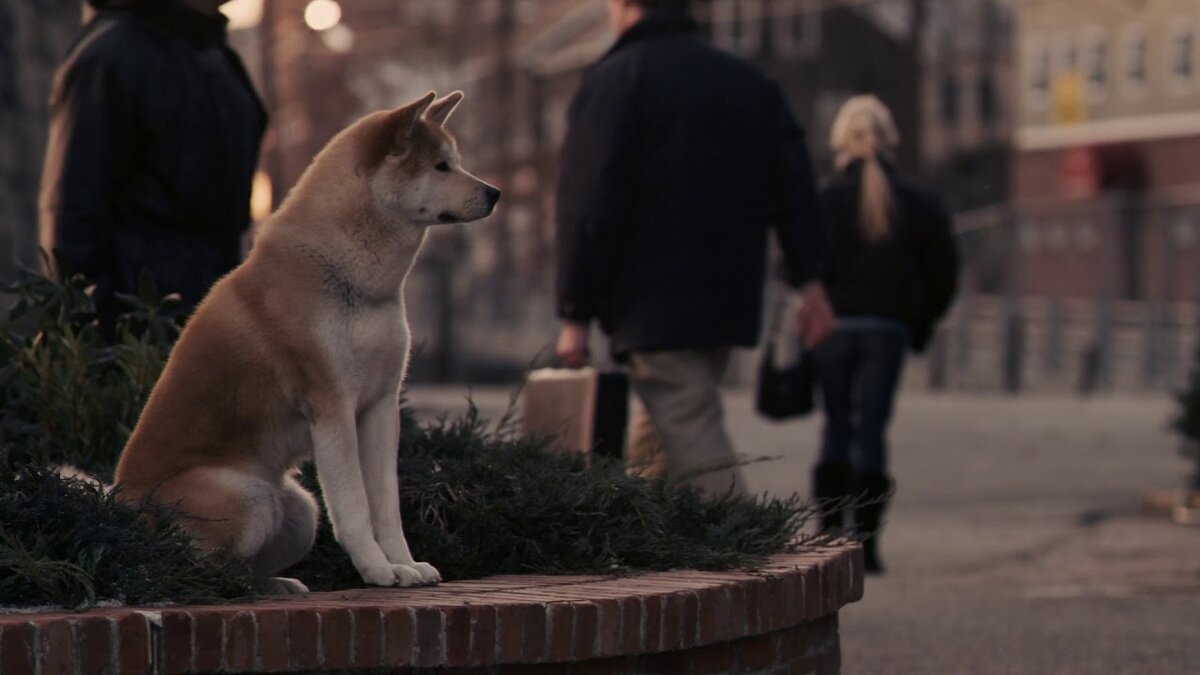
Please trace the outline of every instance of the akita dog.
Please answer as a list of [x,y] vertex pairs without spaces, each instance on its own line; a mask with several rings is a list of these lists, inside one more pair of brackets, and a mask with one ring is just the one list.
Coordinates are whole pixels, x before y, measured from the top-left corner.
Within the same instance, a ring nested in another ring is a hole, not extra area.
[[501,192],[463,170],[455,141],[443,126],[463,96],[457,92],[437,100],[433,92],[402,108],[370,114],[341,132],[320,152],[278,210],[262,226],[248,259],[212,288],[184,329],[121,457],[115,478],[123,500],[150,500],[179,510],[180,524],[203,550],[227,552],[247,560],[267,592],[303,592],[301,582],[272,576],[302,559],[314,543],[318,511],[313,497],[292,477],[299,463],[313,458],[334,532],[366,583],[382,586],[432,584],[441,580],[434,566],[414,560],[402,529],[397,471],[399,424],[398,397],[409,358],[410,338],[403,296],[403,284],[431,224],[475,221],[491,214]]

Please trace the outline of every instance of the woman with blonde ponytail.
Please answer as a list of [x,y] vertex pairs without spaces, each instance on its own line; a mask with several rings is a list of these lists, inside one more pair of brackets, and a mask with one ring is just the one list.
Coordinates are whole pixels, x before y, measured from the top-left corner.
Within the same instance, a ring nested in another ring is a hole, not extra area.
[[[830,140],[835,159],[836,175],[822,193],[822,202],[829,219],[831,247],[825,281],[827,292],[838,319],[836,332],[813,352],[826,415],[821,454],[813,473],[813,495],[824,504],[822,526],[830,530],[852,527],[863,537],[866,570],[875,573],[883,571],[876,544],[882,516],[894,485],[887,466],[886,433],[907,349],[924,350],[934,326],[948,308],[956,288],[958,263],[948,217],[937,199],[912,187],[898,176],[892,160],[901,140],[889,109],[875,96],[863,95],[847,100],[834,122]],[[849,515],[843,507],[849,496],[867,496]]]

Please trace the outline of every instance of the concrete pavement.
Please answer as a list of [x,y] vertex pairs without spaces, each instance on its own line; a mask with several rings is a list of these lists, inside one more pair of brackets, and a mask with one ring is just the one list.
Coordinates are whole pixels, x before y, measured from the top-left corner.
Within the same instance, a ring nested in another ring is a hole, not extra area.
[[[1187,528],[1141,513],[1138,500],[1145,490],[1179,485],[1189,467],[1176,453],[1177,441],[1166,427],[1173,405],[1167,396],[1079,399],[1067,396],[938,396],[907,391],[900,403],[892,435],[892,462],[898,491],[881,544],[887,575],[868,580],[865,599],[842,613],[843,664],[845,674],[1058,673],[1200,673],[1200,528]],[[748,481],[755,490],[783,494],[807,490],[809,468],[816,451],[819,419],[775,425],[755,416],[747,392],[730,392],[727,397],[729,427],[742,452],[781,457],[777,461],[747,467]],[[415,389],[408,398],[421,410],[430,412],[465,408],[466,388]],[[484,388],[473,395],[485,416],[497,416],[509,392]]]

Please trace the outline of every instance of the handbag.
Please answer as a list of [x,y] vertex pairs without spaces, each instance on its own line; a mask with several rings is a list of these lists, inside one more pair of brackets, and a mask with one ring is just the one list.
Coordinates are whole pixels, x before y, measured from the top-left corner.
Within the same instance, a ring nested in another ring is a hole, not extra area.
[[630,386],[628,376],[621,372],[605,372],[589,367],[578,369],[543,368],[531,371],[523,388],[523,430],[525,434],[549,439],[553,448],[560,451],[579,452],[619,459],[623,456],[627,424]]
[[[755,403],[757,411],[768,419],[781,420],[806,416],[816,408],[816,381],[812,356],[809,350],[800,349],[799,354],[790,364],[782,365],[777,362],[776,342],[781,338],[780,317],[787,303],[781,303],[780,309],[776,314],[776,319],[764,348],[760,364]],[[786,336],[799,342],[799,335]]]

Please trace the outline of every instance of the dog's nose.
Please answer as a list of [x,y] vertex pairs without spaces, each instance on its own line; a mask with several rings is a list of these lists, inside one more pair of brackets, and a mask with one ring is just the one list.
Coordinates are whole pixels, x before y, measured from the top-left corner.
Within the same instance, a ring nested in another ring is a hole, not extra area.
[[490,208],[495,206],[502,194],[500,190],[491,186],[485,186],[485,194]]

